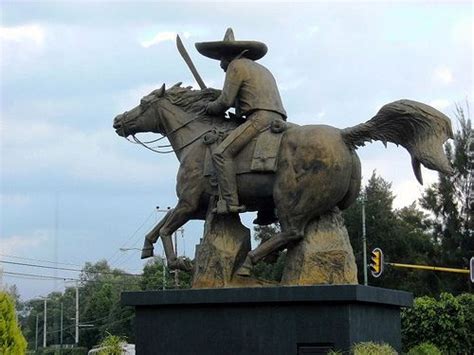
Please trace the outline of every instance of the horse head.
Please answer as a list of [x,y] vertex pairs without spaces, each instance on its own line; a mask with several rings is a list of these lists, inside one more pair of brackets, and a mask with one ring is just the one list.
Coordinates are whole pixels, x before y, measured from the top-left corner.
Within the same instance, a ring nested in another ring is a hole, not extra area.
[[140,100],[140,104],[130,110],[116,116],[114,120],[113,127],[119,136],[125,137],[143,132],[150,132],[164,134],[163,129],[156,118],[155,105],[152,105],[165,95],[165,83],[162,87],[153,91],[149,94],[145,96]]
[[117,134],[123,137],[143,132],[148,132],[157,133],[167,136],[170,132],[174,132],[182,126],[187,124],[190,118],[200,118],[201,123],[209,125],[212,120],[206,113],[205,107],[207,103],[217,98],[221,91],[209,88],[204,90],[192,90],[191,87],[182,87],[180,82],[165,90],[165,84],[160,88],[153,91],[142,98],[139,105],[130,110],[116,116],[113,126]]

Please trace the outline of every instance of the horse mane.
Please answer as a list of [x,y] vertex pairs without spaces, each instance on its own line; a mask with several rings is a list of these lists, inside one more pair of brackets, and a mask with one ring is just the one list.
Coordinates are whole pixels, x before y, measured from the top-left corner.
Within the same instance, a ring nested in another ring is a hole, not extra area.
[[172,104],[178,106],[188,113],[203,114],[205,108],[208,103],[215,100],[219,96],[221,91],[216,89],[211,88],[207,88],[202,90],[193,90],[188,87],[183,87],[176,85],[165,91],[164,97],[168,99]]

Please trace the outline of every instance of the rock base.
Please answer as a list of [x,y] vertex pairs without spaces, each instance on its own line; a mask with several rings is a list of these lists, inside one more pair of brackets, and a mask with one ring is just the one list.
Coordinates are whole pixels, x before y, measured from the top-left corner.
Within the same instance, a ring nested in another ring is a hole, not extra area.
[[304,238],[296,245],[288,248],[286,265],[283,272],[281,285],[306,285],[329,284],[357,284],[357,268],[353,251],[343,219],[339,211],[322,216],[308,225]]
[[[195,264],[195,268],[193,277],[192,288],[213,288],[232,287],[239,286],[231,278],[236,269],[244,260],[251,248],[250,239],[250,230],[242,225],[238,214],[221,215],[213,214],[209,214],[205,227],[204,237],[201,243],[196,249]],[[252,284],[252,280],[243,280],[246,282]]]

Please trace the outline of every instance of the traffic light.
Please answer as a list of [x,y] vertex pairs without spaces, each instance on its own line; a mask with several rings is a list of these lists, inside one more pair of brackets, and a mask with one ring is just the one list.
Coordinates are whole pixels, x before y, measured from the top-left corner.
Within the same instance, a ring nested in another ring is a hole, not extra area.
[[382,275],[383,269],[383,253],[381,249],[380,248],[376,248],[372,250],[371,255],[370,270],[373,277],[377,278]]

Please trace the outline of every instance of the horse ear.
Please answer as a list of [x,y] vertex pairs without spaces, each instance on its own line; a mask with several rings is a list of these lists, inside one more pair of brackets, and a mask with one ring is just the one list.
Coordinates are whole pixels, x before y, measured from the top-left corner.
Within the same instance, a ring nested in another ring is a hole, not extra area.
[[175,84],[171,87],[173,88],[180,87],[182,83],[183,82],[179,82]]
[[165,88],[165,84],[163,84],[161,88],[154,90],[150,95],[152,94],[156,96],[157,97],[163,96],[163,94],[164,94],[166,90]]

